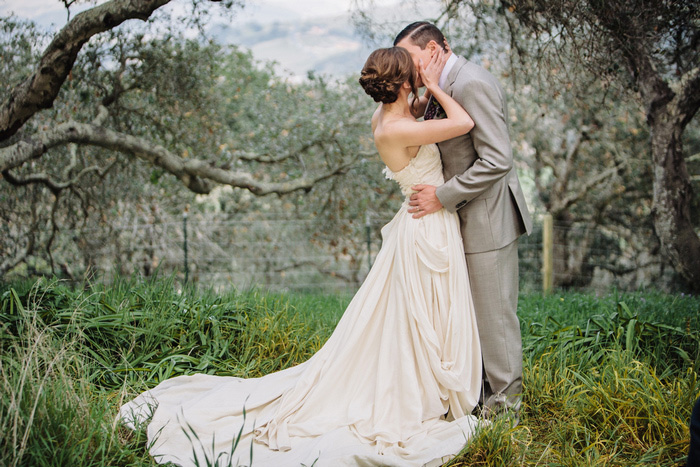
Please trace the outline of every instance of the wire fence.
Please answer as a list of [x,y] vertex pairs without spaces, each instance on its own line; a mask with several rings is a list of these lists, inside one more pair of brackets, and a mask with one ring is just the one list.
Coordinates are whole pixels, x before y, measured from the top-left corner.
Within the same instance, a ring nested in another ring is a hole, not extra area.
[[[142,224],[113,225],[99,237],[103,239],[101,245],[90,252],[89,265],[108,280],[115,273],[130,274],[136,271],[147,276],[157,271],[161,274],[174,274],[181,283],[193,283],[215,289],[235,287],[239,289],[258,288],[279,291],[302,291],[351,292],[357,289],[366,275],[381,245],[380,229],[389,219],[377,219],[356,225],[344,248],[338,248],[335,242],[319,241],[313,233],[324,228],[318,219],[262,218],[227,218],[184,216],[179,219]],[[662,261],[652,261],[635,251],[627,251],[623,242],[605,230],[555,225],[551,277],[554,287],[592,291],[608,290],[612,287],[627,290],[653,285],[658,288],[672,280],[672,275]],[[521,291],[541,291],[543,286],[543,230],[541,221],[536,223],[533,233],[519,240]]]

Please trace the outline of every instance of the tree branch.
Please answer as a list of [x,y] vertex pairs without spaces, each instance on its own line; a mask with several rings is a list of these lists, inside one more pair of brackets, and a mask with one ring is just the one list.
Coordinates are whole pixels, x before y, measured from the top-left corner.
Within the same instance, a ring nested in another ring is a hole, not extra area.
[[5,140],[16,133],[19,128],[39,110],[51,107],[59,91],[73,66],[80,49],[92,36],[109,30],[130,19],[147,20],[154,11],[171,0],[112,0],[78,14],[59,31],[45,50],[34,73],[13,89],[0,108],[0,142]]
[[560,176],[558,166],[555,161],[547,151],[541,151],[535,145],[535,151],[536,159],[540,160],[543,163],[544,167],[549,167],[552,171],[555,178],[559,178]]
[[272,193],[283,194],[301,190],[308,191],[318,182],[346,172],[356,161],[357,157],[335,167],[330,167],[324,172],[312,177],[304,177],[287,182],[270,183],[257,180],[249,173],[241,171],[232,171],[214,167],[208,162],[196,159],[184,159],[162,147],[143,138],[117,132],[98,125],[74,122],[68,122],[43,133],[33,139],[21,141],[5,148],[0,148],[0,172],[5,172],[35,158],[40,157],[52,148],[70,143],[91,145],[135,156],[163,169],[175,176],[193,192],[203,194],[209,193],[213,186],[213,182],[246,189],[257,195],[263,195]]
[[627,14],[613,14],[604,7],[605,2],[591,2],[593,13],[604,29],[609,33],[611,38],[616,41],[631,72],[635,79],[643,99],[648,108],[648,114],[650,118],[656,118],[656,113],[670,102],[673,97],[673,93],[669,85],[659,73],[654,63],[646,41],[631,39],[645,37],[645,31],[639,29],[648,27],[640,25]]
[[13,257],[7,258],[0,262],[0,277],[2,277],[10,270],[25,260],[34,250],[36,242],[36,233],[38,229],[39,221],[35,210],[31,210],[31,222],[28,231],[23,236],[26,240],[26,244],[22,251],[17,252]]
[[[585,138],[585,132],[581,131],[576,136],[576,138],[573,144],[569,145],[567,152],[564,159],[563,168],[563,172],[560,177],[557,177],[557,182],[561,183],[563,188],[568,184],[573,166],[580,149],[582,143]],[[561,191],[566,191],[562,189]]]
[[61,191],[74,185],[85,175],[92,172],[97,172],[100,179],[115,165],[116,160],[102,170],[99,166],[92,166],[84,168],[74,177],[67,181],[62,182],[52,179],[51,176],[45,173],[34,173],[22,178],[15,176],[8,170],[2,172],[3,177],[11,184],[15,186],[24,186],[39,183],[45,185],[55,196]]
[[240,151],[233,154],[235,158],[247,161],[266,163],[278,163],[294,157],[301,153],[305,152],[315,146],[319,146],[325,141],[321,139],[316,139],[303,145],[296,151],[292,152],[276,157],[269,154],[256,154]]
[[610,168],[607,170],[588,180],[578,191],[552,203],[552,213],[564,211],[568,209],[572,205],[579,201],[592,189],[610,177],[618,173],[618,172],[622,166],[627,164],[624,162],[620,164]]
[[678,102],[679,115],[683,126],[690,122],[697,112],[700,107],[700,67],[696,67],[691,70],[687,71],[681,78],[677,84],[678,89],[673,89],[676,93],[676,102]]

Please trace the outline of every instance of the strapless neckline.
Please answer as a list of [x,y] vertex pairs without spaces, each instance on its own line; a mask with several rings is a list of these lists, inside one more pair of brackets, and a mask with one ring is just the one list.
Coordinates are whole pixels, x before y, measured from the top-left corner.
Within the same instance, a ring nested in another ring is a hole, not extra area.
[[406,166],[397,172],[393,172],[387,166],[383,171],[386,177],[396,181],[399,185],[403,194],[409,197],[413,192],[412,187],[416,185],[423,184],[438,186],[444,183],[440,153],[436,144],[427,144],[420,147],[415,157],[412,158]]
[[435,150],[439,152],[438,146],[434,143],[429,143],[431,144],[421,145],[415,156],[411,158],[407,164],[400,170],[395,172],[385,166],[384,172],[387,178],[392,179],[397,175],[403,172],[415,163],[415,162],[422,154],[425,150],[434,148]]

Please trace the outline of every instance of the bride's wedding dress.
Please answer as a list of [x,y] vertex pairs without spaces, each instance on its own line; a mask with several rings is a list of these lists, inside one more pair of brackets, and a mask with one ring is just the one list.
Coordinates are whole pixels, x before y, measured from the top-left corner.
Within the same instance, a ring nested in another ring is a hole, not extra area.
[[[406,200],[394,218],[382,230],[383,244],[368,275],[325,345],[310,360],[291,368],[254,379],[205,375],[180,376],[167,380],[121,407],[120,416],[129,426],[150,420],[147,430],[153,456],[159,463],[172,462],[179,465],[249,465],[252,445],[252,466],[409,466],[440,465],[461,450],[479,422],[470,413],[477,403],[481,381],[481,355],[457,216],[443,209],[420,219],[411,218]],[[435,144],[423,146],[408,166],[395,174],[386,169],[387,176],[396,180],[407,198],[415,184],[443,184],[440,154]],[[242,429],[242,435],[235,451],[231,454],[231,446]]]

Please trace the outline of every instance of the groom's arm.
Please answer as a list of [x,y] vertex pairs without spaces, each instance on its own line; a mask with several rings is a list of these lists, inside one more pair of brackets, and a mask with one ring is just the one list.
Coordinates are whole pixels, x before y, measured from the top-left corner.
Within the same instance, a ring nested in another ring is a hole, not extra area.
[[450,211],[455,211],[483,193],[512,169],[513,161],[504,108],[499,90],[494,84],[479,80],[475,80],[466,83],[458,88],[453,88],[453,96],[468,112],[476,124],[470,134],[478,158],[464,173],[456,175],[436,189],[436,195],[444,207]]

